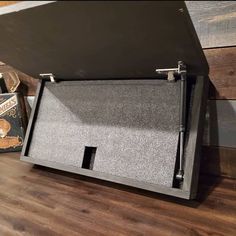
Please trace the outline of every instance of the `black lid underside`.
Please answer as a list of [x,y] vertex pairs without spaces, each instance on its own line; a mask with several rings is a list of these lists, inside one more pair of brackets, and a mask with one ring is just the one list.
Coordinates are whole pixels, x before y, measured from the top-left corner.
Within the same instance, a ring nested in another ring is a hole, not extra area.
[[0,48],[0,60],[36,78],[42,73],[53,73],[57,78],[66,79],[91,79],[132,78],[153,78],[158,77],[154,69],[177,67],[177,61],[186,62],[188,74],[197,75],[208,75],[208,66],[184,2],[180,1],[136,1],[100,1],[89,2],[83,1],[59,1],[5,14],[0,12],[0,27],[1,31]]

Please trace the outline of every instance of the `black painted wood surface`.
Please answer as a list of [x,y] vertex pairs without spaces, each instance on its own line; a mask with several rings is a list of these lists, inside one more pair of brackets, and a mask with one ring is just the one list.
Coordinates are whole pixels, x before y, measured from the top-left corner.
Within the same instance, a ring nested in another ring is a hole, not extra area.
[[97,78],[136,78],[157,77],[155,68],[163,68],[176,67],[179,60],[183,61],[188,65],[188,74],[208,75],[208,66],[187,10],[183,1],[171,2],[131,1],[111,2],[71,2],[67,1],[52,3],[16,12],[1,15],[0,8],[0,26],[1,30],[0,55],[1,60],[30,75],[37,78],[40,73],[53,73],[58,78],[68,79],[79,78],[84,79]]

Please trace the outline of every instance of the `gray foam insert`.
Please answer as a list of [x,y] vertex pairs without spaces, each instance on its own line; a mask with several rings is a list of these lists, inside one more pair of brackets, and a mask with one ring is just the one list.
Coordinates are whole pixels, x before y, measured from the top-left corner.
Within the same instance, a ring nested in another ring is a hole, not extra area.
[[169,83],[165,80],[132,80],[128,81],[79,81],[61,82],[54,84],[47,82],[44,88],[32,137],[28,153],[28,156],[34,159],[52,161],[56,163],[81,167],[83,161],[85,146],[97,147],[93,168],[93,170],[110,174],[134,179],[145,182],[164,185],[170,187],[172,186],[178,142],[179,108],[179,101],[180,89],[179,82],[173,83]]

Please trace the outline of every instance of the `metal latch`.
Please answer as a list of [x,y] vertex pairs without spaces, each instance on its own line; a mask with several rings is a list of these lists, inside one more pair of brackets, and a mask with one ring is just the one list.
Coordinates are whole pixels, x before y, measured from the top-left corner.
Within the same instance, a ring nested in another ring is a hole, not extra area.
[[183,163],[184,159],[184,144],[186,128],[186,100],[187,86],[186,73],[187,75],[186,65],[181,61],[178,62],[178,67],[176,68],[162,69],[156,69],[156,72],[160,74],[166,74],[167,76],[167,80],[171,82],[175,81],[175,74],[180,75],[181,79],[180,96],[180,114],[179,135],[179,140],[180,138],[179,147],[179,151],[180,149],[179,156],[179,167],[176,175],[175,178],[180,181],[183,181],[184,175],[184,167]]
[[178,62],[178,67],[176,68],[159,69],[156,69],[156,72],[159,74],[166,74],[167,76],[167,80],[174,83],[175,79],[174,75],[176,74],[180,75],[184,73],[186,74],[186,65],[181,61]]
[[51,73],[43,73],[38,75],[44,79],[46,78],[47,79],[51,79],[49,80],[53,83],[56,83],[55,76]]

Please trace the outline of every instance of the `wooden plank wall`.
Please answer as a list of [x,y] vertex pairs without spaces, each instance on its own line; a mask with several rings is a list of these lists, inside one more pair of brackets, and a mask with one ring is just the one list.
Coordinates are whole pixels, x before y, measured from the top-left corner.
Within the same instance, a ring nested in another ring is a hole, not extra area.
[[236,47],[226,47],[224,48],[218,48],[205,50],[206,55],[211,69],[210,74],[211,85],[209,91],[208,114],[206,118],[205,134],[203,158],[203,172],[211,173],[236,178]]
[[197,32],[203,48],[224,47],[232,46],[236,46],[236,33],[235,29],[236,25],[236,6],[235,1],[186,1],[186,3],[196,30]]
[[6,6],[9,5],[14,4],[20,1],[0,1],[0,7]]
[[229,177],[236,177],[236,47],[226,47],[224,48],[217,48],[204,50],[206,56],[210,67],[210,78],[211,82],[209,91],[208,114],[206,118],[205,131],[205,135],[203,152],[202,171],[205,173],[211,173],[217,175],[221,175]]
[[[236,177],[236,129],[235,125],[236,115],[236,2],[232,1],[185,1],[194,25],[210,67],[210,78],[211,82],[209,92],[209,113],[206,120],[206,127],[202,158],[202,172],[217,175],[221,175],[231,177]],[[24,85],[22,90],[25,96],[30,95],[34,95],[37,83],[36,80],[22,73],[17,71],[19,77]],[[0,72],[6,73],[15,70],[11,67],[0,63]],[[0,1],[0,7],[15,2],[5,1]],[[227,107],[227,111],[224,115],[221,109],[223,107]],[[230,139],[227,133],[227,128],[230,133]],[[220,139],[216,140],[220,132]],[[216,107],[219,108],[217,113]]]
[[206,118],[205,131],[205,135],[203,151],[202,171],[206,173],[211,173],[215,175],[221,175],[236,178],[236,1],[185,1],[202,46],[210,67],[210,78],[211,82],[209,92],[208,113]]

